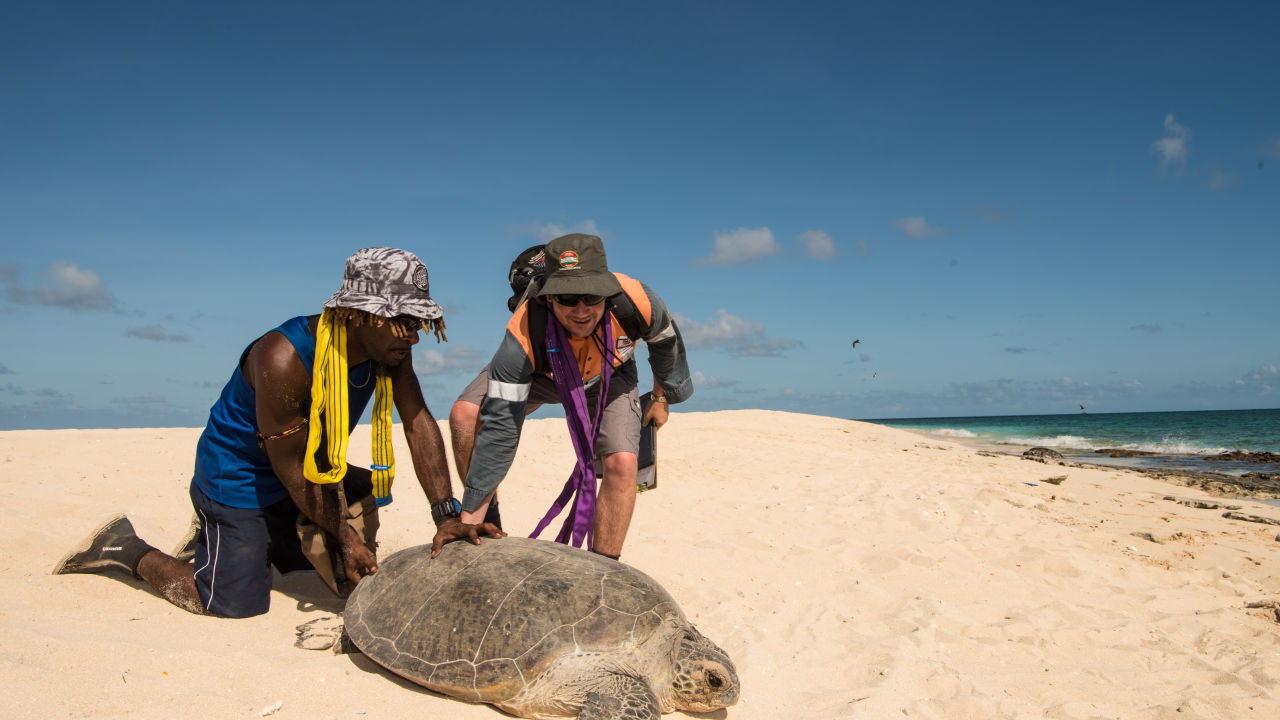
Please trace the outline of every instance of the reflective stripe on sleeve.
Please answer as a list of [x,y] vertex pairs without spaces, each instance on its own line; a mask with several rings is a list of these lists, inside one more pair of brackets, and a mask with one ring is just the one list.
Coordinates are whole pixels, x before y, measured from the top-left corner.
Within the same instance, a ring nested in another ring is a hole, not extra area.
[[663,330],[656,335],[648,339],[647,342],[662,342],[674,338],[676,334],[675,324],[668,322]]
[[531,383],[506,383],[490,379],[488,382],[487,395],[492,398],[495,398],[511,402],[521,402],[526,401],[530,393]]

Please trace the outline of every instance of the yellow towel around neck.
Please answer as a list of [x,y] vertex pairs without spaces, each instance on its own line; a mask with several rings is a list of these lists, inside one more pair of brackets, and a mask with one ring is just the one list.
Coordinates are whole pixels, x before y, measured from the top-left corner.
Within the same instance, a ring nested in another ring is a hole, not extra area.
[[[333,310],[325,310],[318,323],[315,359],[312,372],[311,405],[308,442],[304,462],[304,475],[310,481],[319,485],[340,482],[348,472],[346,458],[349,436],[348,366],[347,357],[347,329],[345,323],[336,321]],[[373,489],[375,498],[381,500],[389,497],[395,470],[391,439],[392,383],[390,377],[379,373],[376,379],[373,421]],[[319,471],[315,460],[322,438],[326,438],[330,470],[323,473]]]

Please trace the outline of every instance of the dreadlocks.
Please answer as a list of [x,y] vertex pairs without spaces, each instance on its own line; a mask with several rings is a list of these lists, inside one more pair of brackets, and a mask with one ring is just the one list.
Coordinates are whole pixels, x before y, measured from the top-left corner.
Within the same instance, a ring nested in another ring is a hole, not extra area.
[[437,343],[448,341],[445,332],[446,327],[443,317],[432,319],[422,319],[414,318],[407,320],[402,317],[388,318],[352,308],[342,307],[330,308],[336,322],[354,327],[367,324],[374,327],[381,327],[390,323],[392,332],[398,337],[408,337],[416,333],[420,330],[424,330],[435,336]]

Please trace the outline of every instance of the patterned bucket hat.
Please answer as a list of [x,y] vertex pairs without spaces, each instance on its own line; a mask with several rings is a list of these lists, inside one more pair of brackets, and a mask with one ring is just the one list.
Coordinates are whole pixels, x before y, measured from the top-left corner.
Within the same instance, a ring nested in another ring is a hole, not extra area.
[[373,247],[359,250],[348,258],[341,287],[323,306],[327,308],[351,308],[387,318],[405,315],[432,320],[442,317],[442,309],[430,298],[427,267],[413,253],[395,248]]

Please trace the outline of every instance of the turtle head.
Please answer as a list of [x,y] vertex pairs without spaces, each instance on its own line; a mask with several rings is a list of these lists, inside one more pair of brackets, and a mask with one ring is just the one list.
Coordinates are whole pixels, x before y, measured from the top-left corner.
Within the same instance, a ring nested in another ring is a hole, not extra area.
[[672,684],[674,705],[679,709],[696,712],[708,712],[735,704],[739,694],[739,681],[733,663],[724,651],[691,627],[682,637],[678,647]]

